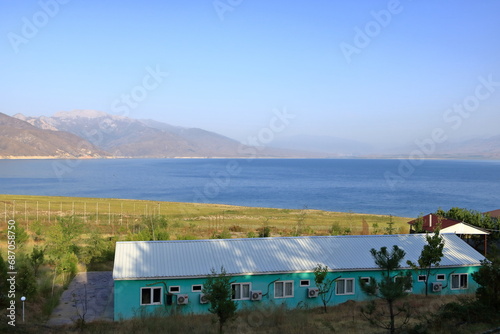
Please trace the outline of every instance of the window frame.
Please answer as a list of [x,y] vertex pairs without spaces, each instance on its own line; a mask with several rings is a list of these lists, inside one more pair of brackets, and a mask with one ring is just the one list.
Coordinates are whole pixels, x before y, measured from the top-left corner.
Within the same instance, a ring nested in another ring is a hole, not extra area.
[[[355,279],[353,278],[340,278],[336,280],[335,293],[337,295],[354,295],[355,293]],[[339,286],[340,288],[339,282],[342,281],[343,281],[343,292],[339,292]],[[347,282],[350,281],[351,283],[351,291],[349,292],[347,292]]]
[[[436,280],[439,281],[445,281],[446,279],[446,275],[444,274],[437,274],[436,276]],[[440,278],[441,277],[443,278]]]
[[[274,297],[275,299],[288,298],[293,298],[294,296],[294,281],[292,280],[285,280],[281,281],[278,281],[274,282]],[[278,289],[276,288],[277,284],[282,284],[283,286],[282,288],[283,296],[277,296],[277,294],[276,293]],[[287,288],[286,290],[287,284],[291,284],[291,294],[287,294]]]
[[[180,293],[181,291],[180,286],[169,286],[169,293]],[[173,291],[174,289],[178,291]]]
[[[140,305],[143,306],[158,305],[162,305],[163,303],[163,288],[161,287],[141,287],[140,290]],[[144,290],[149,290],[150,302],[148,303],[143,303],[143,291],[146,291]],[[158,302],[155,302],[155,296],[154,292],[155,290],[159,290],[160,296],[159,295],[160,299]]]
[[[203,288],[203,284],[195,284],[193,285],[192,286],[192,290],[190,291],[195,292],[202,292]],[[196,286],[196,290],[195,288]]]
[[360,277],[360,280],[365,282],[365,284],[369,284],[371,282],[371,278],[369,277]]
[[[451,284],[451,290],[466,290],[469,288],[469,284],[468,274],[466,273],[458,273],[454,274],[451,274],[450,276]],[[453,288],[454,284],[453,279],[454,276],[458,276],[458,287]],[[462,278],[465,277],[465,288],[462,284]]]
[[300,287],[309,287],[310,285],[310,280],[300,280],[300,284],[299,282]]
[[[419,282],[423,282],[425,283],[427,279],[427,275],[418,275],[417,280]],[[420,278],[423,277],[423,279]]]
[[[232,283],[231,286],[231,299],[234,300],[250,300],[251,298],[251,283],[249,282],[240,282],[238,283]],[[233,298],[234,291],[236,291],[232,288],[237,285],[239,285],[239,297],[241,298]],[[243,295],[243,286],[248,286],[248,297],[242,297]]]

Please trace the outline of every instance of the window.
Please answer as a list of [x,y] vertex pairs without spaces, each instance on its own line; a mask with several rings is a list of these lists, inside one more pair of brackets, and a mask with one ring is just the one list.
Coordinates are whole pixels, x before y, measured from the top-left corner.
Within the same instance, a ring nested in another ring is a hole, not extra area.
[[366,284],[370,284],[370,277],[361,277],[360,280],[364,282]]
[[463,289],[467,289],[468,287],[468,274],[452,274],[451,277],[451,288],[452,290]]
[[445,275],[443,274],[438,274],[436,277],[437,280],[440,281],[444,281],[445,279]]
[[141,288],[141,305],[148,305],[161,304],[162,302],[162,288],[160,287],[149,287],[145,288]]
[[203,287],[203,285],[192,285],[192,292],[201,292]]
[[353,278],[349,278],[347,279],[337,279],[336,282],[336,294],[339,295],[345,295],[354,294],[354,280]]
[[426,275],[418,275],[418,282],[425,282],[427,277]]
[[300,280],[300,286],[302,287],[306,287],[310,286],[310,280]]
[[180,286],[170,286],[169,289],[169,293],[179,293],[180,291]]
[[232,299],[235,300],[239,300],[250,299],[250,283],[235,283],[231,285],[232,289]]
[[279,281],[274,283],[274,297],[277,298],[284,298],[293,297],[293,281]]

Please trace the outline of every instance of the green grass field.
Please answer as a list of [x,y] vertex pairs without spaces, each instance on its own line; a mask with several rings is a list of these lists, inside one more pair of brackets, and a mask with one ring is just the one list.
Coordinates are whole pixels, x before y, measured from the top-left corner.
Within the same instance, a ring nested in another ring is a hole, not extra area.
[[[185,203],[116,199],[36,196],[0,195],[0,215],[6,221],[13,219],[30,232],[34,222],[38,222],[43,226],[51,225],[58,217],[77,217],[89,226],[95,227],[104,234],[117,236],[126,234],[135,229],[149,217],[163,216],[168,221],[168,229],[171,239],[183,238],[187,236],[198,239],[209,238],[214,232],[226,230],[234,237],[245,237],[266,225],[271,229],[271,236],[362,234],[384,234],[389,222],[393,222],[394,233],[408,233],[407,223],[411,218],[364,214],[332,212],[306,209],[298,210],[247,207],[212,204]],[[5,232],[6,224],[2,225],[1,231]]]

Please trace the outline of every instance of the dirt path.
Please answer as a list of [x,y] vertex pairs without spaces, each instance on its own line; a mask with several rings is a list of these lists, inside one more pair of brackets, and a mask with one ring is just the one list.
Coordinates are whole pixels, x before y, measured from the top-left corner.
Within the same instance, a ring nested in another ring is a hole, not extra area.
[[[83,273],[78,273],[70,284],[68,288],[62,295],[59,304],[53,311],[47,325],[52,326],[72,324],[77,320],[85,313],[85,322],[97,320],[106,320],[113,321],[113,285],[112,272],[85,272]],[[85,300],[87,300],[86,307],[86,313],[85,310]]]

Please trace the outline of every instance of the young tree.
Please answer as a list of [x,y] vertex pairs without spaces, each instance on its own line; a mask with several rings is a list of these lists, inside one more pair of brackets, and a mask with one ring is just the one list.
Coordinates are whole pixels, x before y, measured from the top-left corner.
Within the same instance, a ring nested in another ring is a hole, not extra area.
[[425,278],[424,282],[425,284],[425,295],[428,296],[428,281],[431,274],[432,268],[438,266],[443,256],[444,240],[439,233],[439,229],[436,229],[433,235],[426,234],[427,244],[423,248],[418,260],[418,265],[408,260],[407,264],[416,270],[418,270],[424,274]]
[[395,322],[395,317],[401,313],[404,313],[406,317],[401,326],[405,325],[409,321],[410,312],[408,307],[404,306],[395,313],[395,302],[400,299],[408,295],[407,290],[411,289],[412,284],[411,279],[411,272],[404,273],[400,271],[400,263],[406,255],[404,250],[400,249],[396,244],[390,253],[385,246],[378,251],[372,248],[370,251],[378,267],[383,270],[381,282],[377,282],[375,278],[371,277],[368,283],[360,279],[361,290],[367,294],[381,299],[386,301],[389,311],[389,322],[384,321],[385,312],[376,310],[374,301],[366,309],[362,309],[362,313],[371,323],[390,330],[390,333],[394,333],[396,329]]
[[237,317],[236,311],[237,307],[236,303],[232,298],[231,277],[227,275],[225,270],[222,266],[220,274],[219,274],[212,268],[212,275],[208,277],[203,287],[203,292],[210,304],[209,311],[214,314],[217,315],[219,323],[219,333],[223,333],[223,327],[227,321],[231,320]]
[[33,267],[31,265],[29,258],[26,256],[21,256],[16,263],[17,267],[16,286],[16,291],[19,295],[24,296],[30,299],[36,295],[37,291],[37,286],[36,279]]
[[328,266],[323,266],[320,264],[316,264],[318,265],[314,268],[315,284],[319,291],[319,296],[322,301],[325,314],[327,311],[327,304],[330,300],[332,296],[333,292],[332,286],[335,281],[327,278],[328,272]]
[[30,260],[32,267],[33,265],[34,273],[35,277],[38,277],[38,273],[39,267],[43,264],[44,260],[45,248],[39,248],[38,246],[34,246],[34,247],[31,254],[30,255]]
[[493,257],[491,261],[487,260],[481,261],[482,266],[476,273],[472,273],[472,277],[480,286],[476,292],[477,299],[484,305],[497,311],[500,311],[500,257],[497,256]]
[[396,228],[394,227],[394,223],[392,219],[392,215],[390,215],[390,219],[388,223],[387,221],[387,227],[385,229],[385,233],[383,234],[391,235],[396,233]]
[[17,227],[16,225],[16,235],[15,233],[16,247],[21,250],[29,239],[29,236],[25,229],[18,225]]

